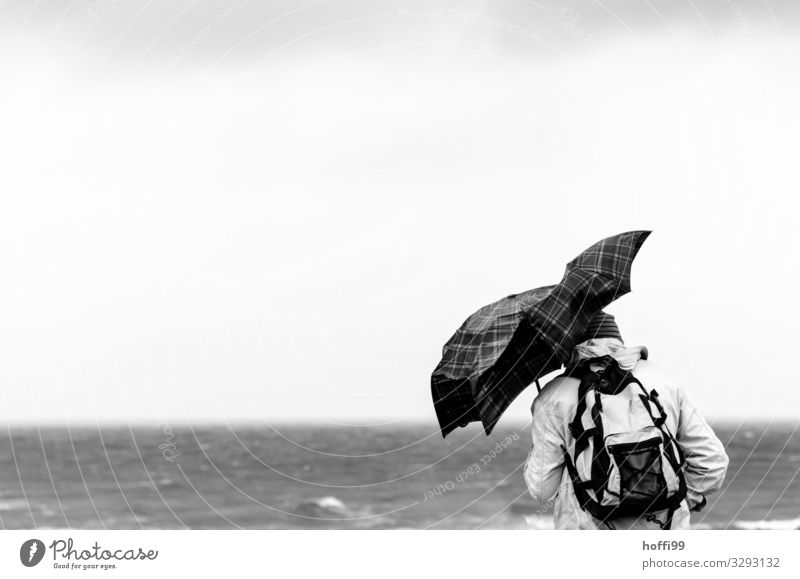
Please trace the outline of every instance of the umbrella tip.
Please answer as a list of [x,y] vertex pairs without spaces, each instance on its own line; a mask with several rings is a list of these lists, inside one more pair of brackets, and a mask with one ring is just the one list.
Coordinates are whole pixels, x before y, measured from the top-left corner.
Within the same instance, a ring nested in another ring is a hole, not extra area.
[[633,239],[635,240],[635,246],[637,251],[649,237],[653,230],[637,230],[628,232],[633,235]]

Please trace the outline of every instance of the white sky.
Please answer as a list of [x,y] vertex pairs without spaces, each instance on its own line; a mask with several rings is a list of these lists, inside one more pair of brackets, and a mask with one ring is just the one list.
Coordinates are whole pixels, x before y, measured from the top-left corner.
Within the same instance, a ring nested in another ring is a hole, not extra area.
[[[580,16],[570,22],[558,9],[514,2],[461,4],[458,12],[411,14],[409,5],[383,1],[365,10],[352,3],[312,5],[273,22],[292,8],[203,2],[160,8],[134,2],[106,0],[29,8],[27,3],[9,2],[0,7],[0,230],[0,422],[158,419],[376,421],[397,419],[434,420],[428,381],[445,341],[471,311],[508,293],[557,282],[568,259],[601,237],[632,229],[654,229],[634,265],[633,292],[611,307],[629,344],[647,344],[652,358],[686,386],[708,416],[734,418],[800,418],[800,396],[792,365],[798,327],[797,137],[800,132],[797,21],[790,4],[775,2],[772,16],[758,3],[695,3],[702,12],[666,7],[659,13],[606,12],[586,1],[571,8]],[[510,419],[527,415],[532,390],[511,407]]]

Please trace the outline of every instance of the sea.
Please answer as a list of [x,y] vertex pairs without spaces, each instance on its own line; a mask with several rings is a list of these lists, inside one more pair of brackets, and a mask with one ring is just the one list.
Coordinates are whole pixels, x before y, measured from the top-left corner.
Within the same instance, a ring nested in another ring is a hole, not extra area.
[[[0,526],[7,529],[55,528],[140,529],[552,529],[552,510],[531,503],[521,471],[530,446],[529,424],[499,426],[488,438],[476,424],[456,432],[445,440],[433,425],[398,423],[364,426],[246,424],[242,425],[174,425],[157,422],[132,426],[67,426],[40,428],[12,427],[0,429]],[[712,497],[706,510],[692,517],[695,529],[800,528],[800,424],[743,422],[713,424],[729,455],[731,464],[723,488]]]

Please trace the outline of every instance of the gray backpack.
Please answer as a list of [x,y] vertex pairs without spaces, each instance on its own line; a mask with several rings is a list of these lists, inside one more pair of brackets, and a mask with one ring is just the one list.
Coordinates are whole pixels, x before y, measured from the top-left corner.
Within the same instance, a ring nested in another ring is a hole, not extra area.
[[[604,357],[585,360],[568,370],[567,375],[580,379],[576,414],[569,428],[572,438],[564,449],[566,465],[573,484],[574,492],[582,509],[602,523],[623,517],[642,516],[666,529],[671,527],[672,517],[687,493],[684,472],[685,460],[679,445],[665,423],[667,417],[655,390],[648,391],[630,372],[622,370],[612,357]],[[661,523],[652,513],[667,511],[666,523]]]

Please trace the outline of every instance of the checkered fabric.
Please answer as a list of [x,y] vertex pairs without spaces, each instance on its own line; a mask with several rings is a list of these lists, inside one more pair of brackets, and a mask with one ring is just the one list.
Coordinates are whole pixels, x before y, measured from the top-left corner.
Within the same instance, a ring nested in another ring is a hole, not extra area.
[[490,433],[504,411],[524,389],[538,378],[558,369],[568,360],[574,345],[580,341],[593,315],[617,298],[630,291],[630,274],[632,262],[650,231],[632,231],[604,239],[590,247],[569,263],[560,283],[508,296],[482,308],[469,317],[444,346],[442,359],[432,374],[431,384],[434,405],[443,436],[460,426],[476,421],[482,422],[486,433]]

